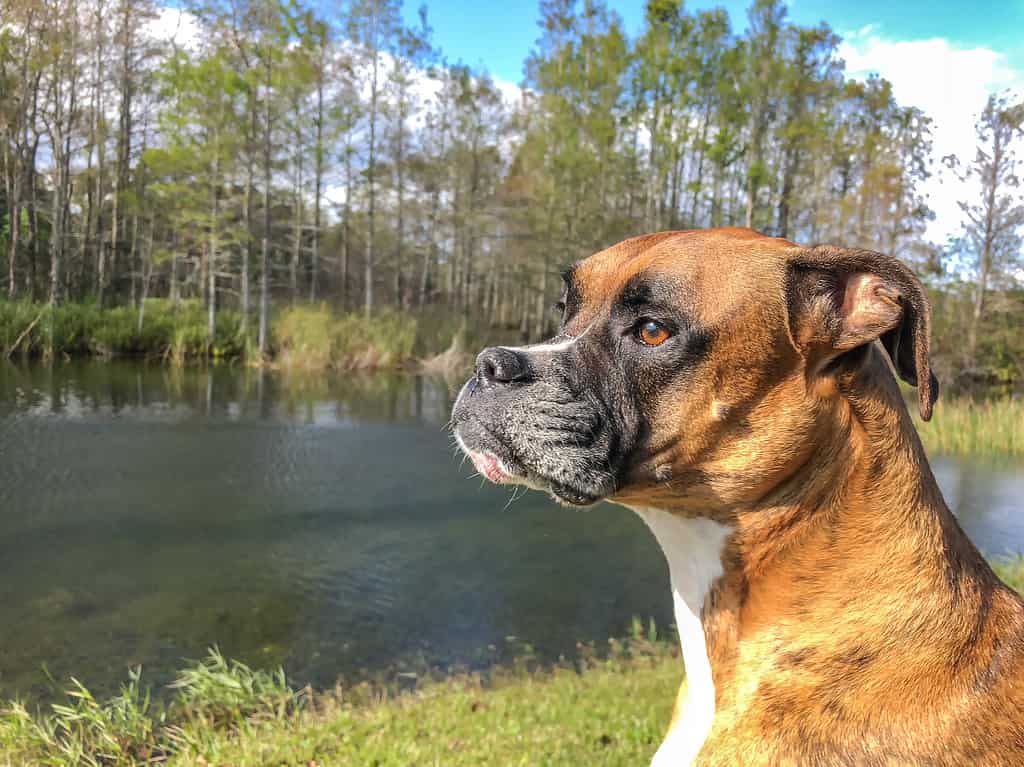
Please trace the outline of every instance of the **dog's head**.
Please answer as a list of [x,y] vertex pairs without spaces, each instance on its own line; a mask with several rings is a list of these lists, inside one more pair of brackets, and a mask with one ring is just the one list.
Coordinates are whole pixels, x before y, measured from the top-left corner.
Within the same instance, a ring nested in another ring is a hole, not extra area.
[[452,418],[457,441],[483,475],[495,482],[520,483],[545,490],[569,505],[587,505],[608,497],[632,505],[715,508],[750,500],[808,457],[814,431],[835,424],[837,399],[849,395],[842,384],[869,366],[871,377],[893,379],[871,347],[880,339],[900,377],[919,386],[921,414],[928,419],[938,388],[928,364],[929,309],[919,282],[902,263],[877,253],[824,247],[802,248],[746,229],[660,233],[631,239],[592,256],[566,271],[559,333],[549,342],[523,347],[491,347],[478,356],[475,375],[462,387]]

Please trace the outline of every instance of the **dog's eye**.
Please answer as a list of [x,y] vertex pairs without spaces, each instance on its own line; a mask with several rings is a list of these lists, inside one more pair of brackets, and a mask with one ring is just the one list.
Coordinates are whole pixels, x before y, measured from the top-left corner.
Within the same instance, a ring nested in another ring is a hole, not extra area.
[[671,335],[670,331],[663,325],[655,321],[648,320],[641,323],[638,328],[637,332],[637,336],[640,341],[647,346],[656,347],[664,343]]

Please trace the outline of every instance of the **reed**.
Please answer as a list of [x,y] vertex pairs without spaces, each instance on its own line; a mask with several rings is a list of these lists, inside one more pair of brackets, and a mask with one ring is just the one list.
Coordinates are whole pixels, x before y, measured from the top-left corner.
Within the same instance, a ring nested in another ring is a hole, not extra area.
[[934,455],[1024,458],[1024,399],[1009,397],[995,399],[977,400],[965,397],[959,397],[937,402],[932,420],[927,423],[918,422],[918,431],[927,450]]
[[67,304],[54,307],[41,303],[0,301],[0,355],[6,357],[21,356],[51,359],[67,356],[148,356],[180,361],[192,358],[239,357],[243,351],[243,338],[239,332],[240,315],[226,311],[218,315],[213,338],[208,335],[206,311],[200,303],[192,301],[176,304],[164,299],[149,299],[140,325],[139,311],[131,307],[102,308],[95,304]]
[[357,313],[335,314],[324,305],[314,306],[296,306],[283,310],[277,317],[272,328],[275,351],[275,362],[282,367],[312,370],[363,370],[392,367],[408,362],[413,358],[417,337],[418,320],[410,315],[384,310],[369,318]]

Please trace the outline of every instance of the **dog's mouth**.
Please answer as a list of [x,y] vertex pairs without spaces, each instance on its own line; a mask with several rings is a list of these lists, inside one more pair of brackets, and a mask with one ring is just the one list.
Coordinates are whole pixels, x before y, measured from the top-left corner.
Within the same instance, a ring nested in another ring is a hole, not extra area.
[[615,490],[615,481],[609,463],[607,452],[608,436],[600,430],[601,420],[590,405],[548,388],[541,391],[547,398],[524,390],[480,388],[476,378],[469,380],[460,393],[453,408],[451,426],[459,448],[470,459],[479,475],[496,484],[522,485],[548,494],[562,504],[580,507],[590,506],[609,496]]
[[494,454],[486,451],[475,451],[466,449],[467,454],[477,471],[488,480],[497,484],[505,484],[513,481],[513,471],[509,468]]
[[492,483],[506,485],[521,485],[547,493],[563,504],[578,507],[586,507],[596,504],[604,498],[605,493],[596,493],[545,477],[530,469],[518,461],[509,457],[502,457],[490,450],[482,450],[470,448],[459,438],[460,446],[472,463],[477,472]]

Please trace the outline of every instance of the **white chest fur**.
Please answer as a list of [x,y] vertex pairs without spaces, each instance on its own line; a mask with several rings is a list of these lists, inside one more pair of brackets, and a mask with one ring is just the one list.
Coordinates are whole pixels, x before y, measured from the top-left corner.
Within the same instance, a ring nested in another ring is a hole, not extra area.
[[727,527],[708,519],[686,519],[661,510],[646,508],[633,508],[654,534],[665,555],[669,568],[675,615],[686,672],[687,696],[682,715],[657,752],[652,762],[652,767],[688,767],[695,759],[711,729],[715,712],[715,693],[701,616],[704,601],[716,579],[722,575],[721,553],[731,530]]

